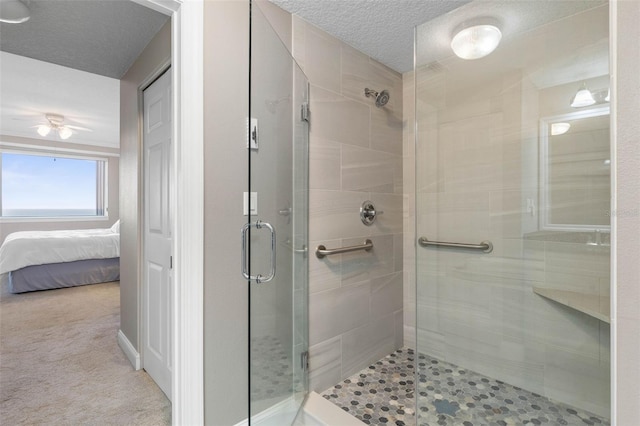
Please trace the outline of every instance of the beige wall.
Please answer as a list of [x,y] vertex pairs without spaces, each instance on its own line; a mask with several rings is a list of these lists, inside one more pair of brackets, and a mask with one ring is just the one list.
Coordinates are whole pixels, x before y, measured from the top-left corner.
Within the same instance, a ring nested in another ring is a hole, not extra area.
[[121,278],[120,282],[121,330],[136,350],[140,351],[139,332],[139,303],[140,269],[139,258],[141,251],[142,176],[141,138],[139,96],[142,84],[161,68],[163,64],[168,63],[171,57],[171,21],[165,24],[122,78],[120,86],[120,117],[121,134],[120,167],[120,207],[121,229],[120,243],[121,255],[120,262]]
[[616,159],[615,185],[617,190],[615,195],[614,250],[615,261],[613,267],[616,289],[617,314],[615,318],[615,357],[617,364],[615,393],[617,397],[615,412],[617,425],[622,426],[640,424],[640,321],[640,121],[640,77],[638,73],[640,66],[640,25],[640,2],[633,0],[612,2],[614,12],[611,17],[614,31],[614,57],[617,69],[615,73],[617,88],[613,97],[615,114],[616,150],[614,154]]
[[248,300],[247,281],[240,275],[240,231],[246,220],[242,213],[243,205],[242,194],[247,188],[246,118],[248,111],[248,82],[249,6],[246,0],[231,1],[205,1],[204,64],[204,105],[205,123],[204,132],[205,204],[204,219],[205,233],[204,262],[204,360],[205,424],[210,425],[232,425],[247,417],[248,395]]
[[[402,164],[402,80],[400,75],[294,15],[293,22],[293,49],[294,57],[309,79],[311,85],[309,246],[312,252],[320,243],[330,248],[361,244],[369,237],[375,246],[371,253],[358,252],[319,259],[310,255],[309,279],[310,385],[312,390],[322,391],[371,364],[402,346],[402,252],[402,199],[403,187]],[[373,201],[377,209],[384,212],[371,227],[366,226],[360,221],[359,208],[365,200]],[[373,99],[363,96],[366,87],[377,90],[389,89],[391,99],[385,108],[376,108]]]
[[[108,220],[56,221],[2,222],[0,226],[0,244],[11,232],[26,231],[39,231],[75,229],[108,228],[119,218],[119,164],[118,149],[54,141],[45,141],[49,152],[55,154],[55,149],[69,149],[81,151],[83,155],[108,158]],[[30,151],[43,152],[42,148],[34,148],[34,146],[40,147],[44,145],[42,140],[17,137],[0,135],[0,141],[19,145],[10,148],[26,152]]]

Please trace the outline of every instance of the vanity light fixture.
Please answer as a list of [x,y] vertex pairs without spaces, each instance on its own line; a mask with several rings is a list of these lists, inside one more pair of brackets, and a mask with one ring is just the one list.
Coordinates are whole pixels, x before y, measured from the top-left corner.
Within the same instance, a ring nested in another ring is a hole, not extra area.
[[488,55],[494,51],[500,43],[502,36],[500,29],[498,28],[494,19],[490,18],[480,18],[472,23],[464,24],[458,27],[454,33],[451,43],[451,48],[458,57],[468,60],[478,59]]
[[0,0],[0,22],[7,23],[21,23],[25,22],[30,19],[30,10],[22,1],[18,0]]
[[570,128],[572,124],[565,122],[559,122],[557,123],[552,123],[551,126],[551,135],[553,136],[565,134]]
[[586,87],[586,83],[583,83],[579,90],[573,98],[570,106],[574,108],[578,108],[592,105],[596,103],[596,102],[590,90]]

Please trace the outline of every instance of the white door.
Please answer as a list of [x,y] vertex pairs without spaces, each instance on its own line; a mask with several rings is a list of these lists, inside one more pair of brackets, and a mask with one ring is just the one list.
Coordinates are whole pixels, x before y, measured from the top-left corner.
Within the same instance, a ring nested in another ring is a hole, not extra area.
[[144,91],[143,103],[144,119],[143,139],[144,151],[144,251],[143,255],[144,261],[142,303],[142,339],[142,366],[171,400],[171,379],[172,361],[171,357],[172,339],[171,327],[173,318],[172,305],[173,280],[172,271],[172,242],[170,188],[172,131],[171,114],[171,70],[168,70]]

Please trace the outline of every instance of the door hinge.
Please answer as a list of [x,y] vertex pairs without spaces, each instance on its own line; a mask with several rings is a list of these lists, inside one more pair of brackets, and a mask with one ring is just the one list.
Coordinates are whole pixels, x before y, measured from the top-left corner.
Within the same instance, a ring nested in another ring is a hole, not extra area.
[[173,269],[173,256],[170,256],[170,269]]
[[309,359],[309,355],[308,351],[305,351],[301,353],[301,367],[303,371],[307,372],[309,369],[309,362],[308,357]]
[[250,118],[249,123],[249,133],[247,141],[247,148],[254,150],[258,150],[258,119],[254,118]]
[[306,102],[301,105],[301,120],[310,123],[310,111],[309,104],[310,103]]

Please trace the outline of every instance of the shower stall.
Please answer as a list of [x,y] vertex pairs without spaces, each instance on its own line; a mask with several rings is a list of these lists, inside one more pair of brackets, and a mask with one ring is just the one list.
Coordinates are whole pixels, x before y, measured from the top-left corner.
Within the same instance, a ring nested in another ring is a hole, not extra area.
[[[249,280],[249,424],[293,424],[309,392],[315,391],[367,424],[468,425],[493,424],[608,424],[610,415],[610,260],[609,25],[607,1],[496,1],[474,1],[415,28],[414,70],[399,76],[294,19],[288,33],[275,31],[258,2],[252,2],[251,21],[250,105],[247,142],[250,177],[246,196],[247,224],[243,230],[243,274]],[[451,34],[485,20],[500,30],[502,39],[494,51],[479,59],[462,59],[451,50]],[[358,57],[358,66],[372,66],[382,81],[361,81],[350,67]],[[328,258],[329,246],[364,250]],[[310,42],[322,47],[323,63],[312,62]],[[397,142],[391,148],[371,139],[377,134]],[[313,173],[314,164],[333,165],[332,172]],[[384,209],[372,228],[361,222]],[[343,72],[334,89],[327,74]],[[336,45],[338,66],[329,61]],[[306,34],[306,50],[295,49]],[[325,119],[336,125],[328,130],[320,124]],[[312,255],[317,245],[323,256]]]
[[[606,423],[610,413],[610,337],[609,326],[610,260],[609,19],[607,2],[487,2],[473,2],[416,28],[413,84],[415,97],[415,256],[416,353],[417,358],[416,419],[418,424],[595,424]],[[490,15],[502,30],[500,47],[482,59],[468,60],[455,56],[440,34],[451,34],[467,22],[478,22]]]

